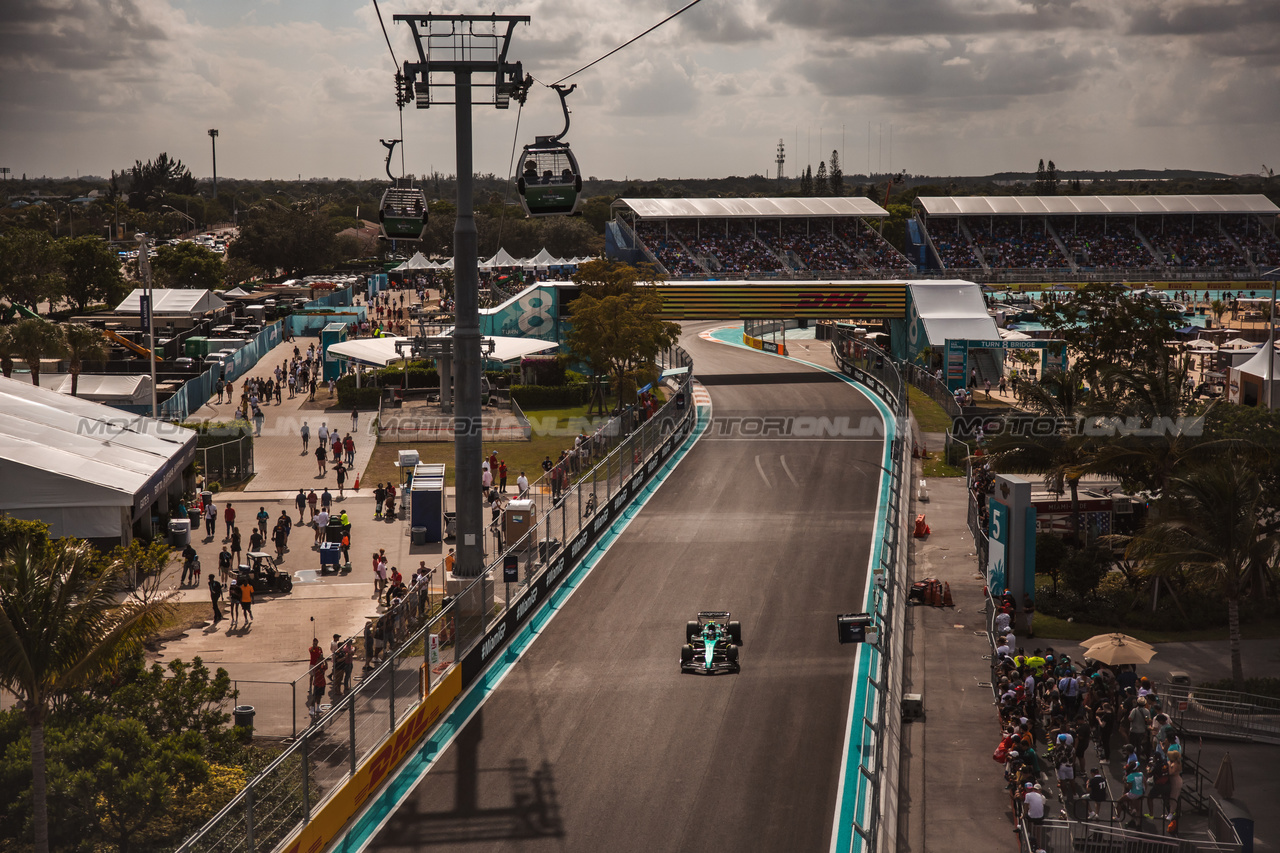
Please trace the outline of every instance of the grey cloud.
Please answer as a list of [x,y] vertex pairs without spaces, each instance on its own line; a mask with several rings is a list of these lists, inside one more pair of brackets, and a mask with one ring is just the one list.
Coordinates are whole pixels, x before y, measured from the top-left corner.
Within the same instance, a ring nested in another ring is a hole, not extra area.
[[767,28],[749,23],[740,8],[741,2],[730,3],[725,0],[715,0],[715,2],[704,2],[686,12],[677,19],[688,33],[697,37],[705,42],[723,44],[743,44],[767,41],[772,38],[772,32]]
[[1108,65],[1107,61],[1089,53],[1045,50],[970,56],[954,49],[949,51],[876,53],[867,55],[819,58],[800,63],[797,70],[825,95],[837,97],[874,96],[894,99],[921,98],[931,102],[953,103],[957,109],[973,109],[977,103],[1007,106],[1007,98],[1062,93],[1075,89],[1086,75]]
[[131,0],[56,2],[52,0],[20,0],[5,6],[6,26],[0,34],[0,60],[5,68],[24,67],[79,71],[101,70],[120,63],[155,58],[154,45],[168,39],[166,33]]
[[1272,28],[1273,37],[1276,25],[1280,25],[1280,4],[1269,2],[1230,3],[1226,2],[1191,3],[1185,4],[1161,2],[1144,4],[1129,16],[1127,32],[1132,35],[1185,35],[1196,36],[1217,33],[1225,33],[1257,27]]
[[988,34],[1002,32],[1039,32],[1063,29],[1102,29],[1110,24],[1109,16],[1078,0],[1032,0],[1030,13],[984,10],[984,4],[953,0],[806,0],[777,0],[767,18],[772,22],[825,33],[834,36],[864,39],[896,36],[925,35]]

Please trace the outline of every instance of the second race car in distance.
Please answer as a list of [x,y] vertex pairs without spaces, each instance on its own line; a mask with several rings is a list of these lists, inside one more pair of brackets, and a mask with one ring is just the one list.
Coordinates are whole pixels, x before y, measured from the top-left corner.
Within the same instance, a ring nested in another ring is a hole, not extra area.
[[742,644],[740,622],[730,620],[730,613],[726,611],[705,611],[698,613],[698,619],[689,621],[686,626],[686,643],[681,650],[681,672],[711,673],[740,671],[739,648]]

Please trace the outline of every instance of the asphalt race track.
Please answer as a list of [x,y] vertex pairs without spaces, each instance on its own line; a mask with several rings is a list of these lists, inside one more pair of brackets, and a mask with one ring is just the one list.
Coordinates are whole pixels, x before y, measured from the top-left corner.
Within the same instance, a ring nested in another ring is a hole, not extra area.
[[[714,401],[710,428],[437,763],[370,843],[370,850],[823,851],[829,849],[851,685],[854,647],[837,644],[834,614],[861,609],[883,444],[878,434],[804,439],[777,435],[786,419],[814,416],[880,423],[876,408],[854,388],[801,364],[699,339],[696,333],[710,324],[686,324],[683,342]],[[742,673],[713,676],[679,674],[679,654],[685,623],[703,609],[727,609],[743,624]]]

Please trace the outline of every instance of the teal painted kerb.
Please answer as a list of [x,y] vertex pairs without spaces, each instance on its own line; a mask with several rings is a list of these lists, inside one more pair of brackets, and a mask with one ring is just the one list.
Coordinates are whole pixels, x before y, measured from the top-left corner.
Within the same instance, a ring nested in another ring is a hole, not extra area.
[[687,453],[709,424],[709,411],[702,406],[698,411],[695,428],[682,445],[653,476],[638,495],[600,538],[579,564],[521,629],[503,653],[493,661],[448,713],[422,746],[410,754],[391,780],[364,809],[355,822],[330,848],[343,853],[356,853],[364,848],[389,815],[396,810],[440,754],[445,751],[465,724],[494,691],[540,632],[550,621]]
[[[850,729],[842,762],[842,775],[836,811],[836,824],[831,847],[833,851],[862,850],[865,842],[853,830],[853,824],[865,825],[870,797],[870,783],[858,768],[870,756],[874,735],[863,722],[869,709],[873,710],[877,694],[868,677],[879,669],[880,655],[871,645],[860,643],[856,654],[854,682],[851,696]],[[882,459],[882,468],[891,469],[893,441],[896,435],[896,421],[887,405],[868,388],[840,371],[807,362],[802,362],[836,376],[859,390],[876,406],[884,421],[886,437]],[[881,564],[885,536],[876,534],[873,538],[862,611],[874,613],[875,587],[871,568]],[[892,479],[882,471],[876,517],[872,530],[884,533]],[[716,340],[768,356],[796,361],[788,357],[756,350],[743,344],[741,327],[727,327],[715,330],[709,335]]]

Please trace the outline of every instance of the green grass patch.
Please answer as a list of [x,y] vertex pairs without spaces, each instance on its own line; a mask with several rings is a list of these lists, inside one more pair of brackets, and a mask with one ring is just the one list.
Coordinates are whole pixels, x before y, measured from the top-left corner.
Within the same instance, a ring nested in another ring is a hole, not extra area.
[[[483,452],[486,457],[493,451],[506,462],[508,469],[508,490],[512,490],[521,470],[525,471],[531,483],[542,475],[541,463],[547,455],[556,461],[561,450],[571,448],[577,431],[584,431],[589,435],[597,428],[588,421],[586,404],[569,408],[524,410],[526,415],[536,426],[545,427],[549,419],[554,418],[556,426],[552,431],[535,430],[528,441],[513,441],[483,442]],[[400,482],[401,476],[395,465],[399,451],[413,449],[419,452],[420,462],[424,464],[442,463],[446,465],[446,486],[453,486],[455,473],[455,444],[451,441],[436,442],[379,443],[375,448],[361,478],[362,489],[380,482]]]
[[926,393],[915,386],[908,386],[909,402],[910,409],[922,432],[945,432],[951,429],[952,420],[945,410]]
[[942,457],[941,453],[930,453],[929,457],[923,461],[923,477],[928,478],[948,478],[963,477],[965,473],[964,469],[949,465]]
[[[1181,631],[1162,631],[1073,622],[1038,612],[1034,614],[1033,627],[1034,634],[1037,639],[1064,639],[1079,642],[1100,634],[1120,631],[1146,643],[1191,642],[1229,639],[1227,627]],[[1241,632],[1244,639],[1271,639],[1280,637],[1280,624],[1261,622],[1241,624]]]

